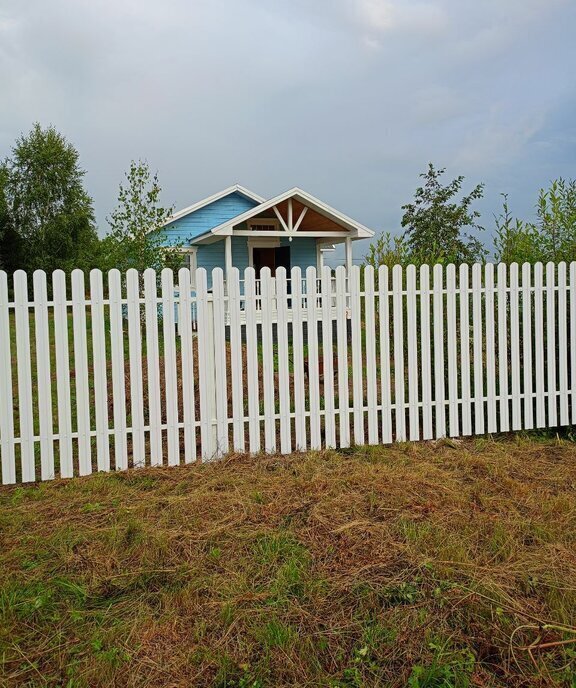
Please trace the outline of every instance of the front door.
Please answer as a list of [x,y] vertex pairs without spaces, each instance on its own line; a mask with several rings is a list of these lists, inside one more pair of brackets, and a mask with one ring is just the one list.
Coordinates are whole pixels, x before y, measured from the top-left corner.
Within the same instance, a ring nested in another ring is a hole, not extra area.
[[253,247],[253,265],[256,273],[256,277],[260,279],[260,272],[262,268],[266,267],[270,268],[273,276],[277,267],[285,267],[288,275],[291,267],[290,256],[290,247],[286,246],[279,247]]
[[288,278],[290,275],[291,266],[290,247],[288,246],[283,246],[275,248],[275,268],[284,267],[286,270]]

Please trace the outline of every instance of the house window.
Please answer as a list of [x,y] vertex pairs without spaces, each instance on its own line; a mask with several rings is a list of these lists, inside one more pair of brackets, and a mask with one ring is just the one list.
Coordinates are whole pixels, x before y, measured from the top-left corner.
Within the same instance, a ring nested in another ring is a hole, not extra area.
[[248,227],[250,231],[261,232],[265,232],[278,231],[279,227],[279,223],[277,219],[270,218],[256,218],[247,221]]
[[193,287],[195,287],[196,281],[197,259],[197,247],[182,247],[177,249],[178,253],[180,253],[182,258],[181,266],[190,269],[191,275],[191,283]]

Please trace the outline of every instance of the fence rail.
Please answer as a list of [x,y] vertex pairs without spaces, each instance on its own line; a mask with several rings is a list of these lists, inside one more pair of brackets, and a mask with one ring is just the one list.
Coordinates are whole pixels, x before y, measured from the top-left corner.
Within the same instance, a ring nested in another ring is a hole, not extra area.
[[498,432],[575,424],[576,418],[576,263],[529,265],[463,265],[351,269],[308,271],[263,270],[259,281],[251,268],[242,276],[233,268],[226,282],[220,269],[213,271],[210,291],[206,273],[198,269],[193,290],[190,270],[153,272],[82,272],[27,275],[19,270],[12,279],[0,271],[0,466],[3,485],[151,465],[173,465],[217,458],[230,451],[279,452]]

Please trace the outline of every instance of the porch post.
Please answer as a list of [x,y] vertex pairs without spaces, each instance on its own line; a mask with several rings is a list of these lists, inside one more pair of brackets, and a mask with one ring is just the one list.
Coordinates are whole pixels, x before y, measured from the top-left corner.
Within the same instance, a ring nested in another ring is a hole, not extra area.
[[321,244],[319,240],[317,240],[316,248],[317,266],[317,270],[318,274],[320,274],[322,270],[323,266],[323,254],[321,248]]
[[350,237],[346,237],[345,242],[346,265],[347,275],[349,276],[351,271],[352,263],[352,240]]
[[228,279],[232,266],[233,266],[232,261],[232,237],[229,235],[225,237],[225,265],[226,279]]

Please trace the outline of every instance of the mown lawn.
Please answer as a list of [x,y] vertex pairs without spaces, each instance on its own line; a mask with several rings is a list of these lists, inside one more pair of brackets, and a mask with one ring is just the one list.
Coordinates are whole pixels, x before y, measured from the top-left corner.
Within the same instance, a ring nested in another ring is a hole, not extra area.
[[517,437],[497,440],[411,444],[279,457],[232,457],[218,464],[170,469],[149,469],[0,490],[0,686],[60,686],[68,688],[111,686],[205,686],[257,688],[276,686],[377,687],[576,686],[576,446],[566,439]]

